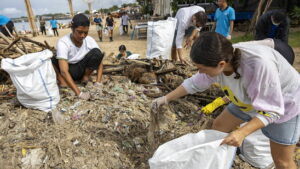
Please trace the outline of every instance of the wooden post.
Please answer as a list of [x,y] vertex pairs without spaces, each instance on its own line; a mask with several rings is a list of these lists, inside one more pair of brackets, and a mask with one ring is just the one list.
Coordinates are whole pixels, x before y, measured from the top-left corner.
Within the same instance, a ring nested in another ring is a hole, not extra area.
[[92,8],[92,3],[90,2],[88,2],[88,7],[90,16],[89,14],[89,18],[91,24],[93,19]]
[[35,23],[35,17],[32,10],[30,0],[25,0],[26,10],[27,10],[28,20],[30,24],[32,31],[32,33],[34,37],[38,35],[38,31]]
[[72,0],[68,0],[69,4],[70,12],[71,17],[75,16],[74,15],[73,7],[72,2]]

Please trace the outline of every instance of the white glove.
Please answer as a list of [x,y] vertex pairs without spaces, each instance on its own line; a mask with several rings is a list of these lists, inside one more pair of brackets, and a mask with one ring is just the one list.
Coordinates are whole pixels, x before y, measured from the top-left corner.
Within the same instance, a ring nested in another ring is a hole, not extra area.
[[168,103],[166,96],[161,96],[163,97],[160,97],[152,101],[151,108],[152,108],[156,109],[165,104],[169,104]]
[[90,96],[89,92],[81,92],[78,96],[79,98],[85,100],[89,100]]
[[229,40],[231,40],[231,35],[228,35],[226,38]]
[[103,87],[103,84],[100,82],[96,82],[95,81],[94,86],[100,89],[104,88]]

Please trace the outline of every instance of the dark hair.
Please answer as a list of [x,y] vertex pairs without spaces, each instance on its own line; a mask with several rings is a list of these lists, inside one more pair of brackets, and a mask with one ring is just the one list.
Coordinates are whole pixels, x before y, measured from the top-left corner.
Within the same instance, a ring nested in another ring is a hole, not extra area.
[[240,64],[241,53],[239,49],[234,49],[231,42],[228,40],[223,36],[217,33],[213,32],[205,32],[195,41],[191,49],[190,53],[190,57],[193,62],[197,64],[200,64],[211,67],[217,67],[217,66],[220,61],[224,61],[231,64],[236,75],[234,78],[236,79],[240,78],[240,74],[237,71],[238,68]]
[[74,29],[80,26],[90,26],[90,22],[88,18],[88,17],[83,14],[76,14],[73,18],[71,22],[71,24],[72,26],[70,27]]
[[272,16],[275,23],[282,23],[286,18],[286,16],[283,12],[277,11],[273,13]]
[[196,22],[200,24],[200,27],[206,26],[205,25],[207,21],[207,16],[205,12],[201,11],[198,12],[194,14],[194,15],[196,19]]
[[126,51],[126,46],[124,45],[120,45],[119,47],[119,51],[123,50]]

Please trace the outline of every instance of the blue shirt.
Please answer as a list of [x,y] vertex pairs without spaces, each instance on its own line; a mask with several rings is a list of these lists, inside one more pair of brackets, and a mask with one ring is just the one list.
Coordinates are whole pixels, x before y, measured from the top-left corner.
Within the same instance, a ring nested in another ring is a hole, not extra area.
[[223,35],[223,36],[227,37],[229,35],[230,27],[230,21],[236,20],[235,19],[235,12],[233,8],[229,6],[224,10],[223,11],[219,8],[217,9],[215,13],[215,18],[214,18],[216,22],[216,32]]
[[57,21],[55,20],[50,20],[51,27],[53,28],[57,28]]
[[102,23],[102,19],[100,18],[94,18],[94,22],[98,24],[101,24]]
[[7,17],[3,15],[0,15],[0,26],[5,25],[11,20]]
[[272,31],[268,32],[268,37],[271,38],[275,38],[278,27],[279,26],[277,26],[273,24],[272,25],[271,30]]

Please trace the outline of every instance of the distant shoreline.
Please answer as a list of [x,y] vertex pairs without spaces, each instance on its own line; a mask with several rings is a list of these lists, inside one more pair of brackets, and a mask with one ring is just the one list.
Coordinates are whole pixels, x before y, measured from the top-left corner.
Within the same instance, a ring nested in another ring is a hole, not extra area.
[[[12,18],[11,20],[15,23],[24,22],[28,22],[28,18],[23,17],[21,18]],[[68,16],[67,16],[63,17],[55,17],[56,20],[68,20],[72,18]],[[52,16],[43,16],[43,19],[46,21],[48,21],[52,19]],[[36,17],[35,21],[37,22],[39,21],[39,17]]]

